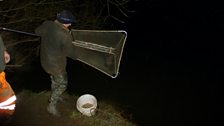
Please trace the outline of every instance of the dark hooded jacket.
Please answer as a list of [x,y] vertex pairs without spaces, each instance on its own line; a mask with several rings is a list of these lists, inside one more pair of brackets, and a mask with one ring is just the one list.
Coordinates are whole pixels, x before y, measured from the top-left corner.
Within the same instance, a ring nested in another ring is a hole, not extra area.
[[68,55],[71,55],[71,51],[73,50],[72,37],[68,29],[66,28],[60,23],[56,20],[57,21],[46,21],[35,30],[35,32],[36,34],[41,36],[41,41],[40,54],[41,64],[44,70],[48,73],[52,75],[64,74],[66,71],[66,58],[70,56]]
[[4,54],[5,48],[1,35],[0,37],[0,72],[4,71],[5,67],[5,61]]

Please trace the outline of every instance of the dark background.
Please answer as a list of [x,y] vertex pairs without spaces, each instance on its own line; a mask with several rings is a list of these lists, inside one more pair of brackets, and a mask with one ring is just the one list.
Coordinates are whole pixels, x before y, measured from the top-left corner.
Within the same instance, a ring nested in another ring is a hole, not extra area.
[[[153,0],[142,2],[139,6],[139,10],[135,17],[131,18],[128,27],[129,38],[127,42],[127,59],[125,60],[126,64],[122,69],[123,71],[125,66],[130,70],[133,75],[122,75],[125,76],[129,76],[130,83],[132,82],[137,87],[131,86],[129,88],[135,88],[131,91],[136,95],[137,107],[134,109],[136,112],[141,111],[141,115],[140,122],[143,126],[143,122],[148,125],[166,125],[170,124],[187,125],[202,125],[200,124],[217,125],[221,122],[222,117],[223,83],[223,31],[224,11],[221,2],[209,1],[166,1]],[[135,94],[134,89],[138,90]]]
[[[218,125],[223,118],[222,108],[223,94],[223,53],[223,48],[224,10],[221,2],[205,1],[177,1],[143,0],[132,6],[138,9],[132,16],[128,18],[127,24],[123,25],[121,28],[127,31],[128,35],[120,67],[120,75],[115,80],[83,64],[68,59],[69,87],[68,91],[76,94],[91,93],[95,95],[100,100],[106,100],[115,102],[126,107],[127,111],[132,114],[132,118],[138,125],[142,126],[171,125],[175,124],[182,125],[199,125],[204,124],[213,125]],[[26,68],[30,70],[20,71],[20,75],[12,75],[13,80],[18,84],[13,86],[18,90],[25,88],[35,90],[47,90],[50,88],[48,76],[42,69],[39,63],[39,58],[34,63]],[[21,79],[25,76],[30,79]],[[23,83],[27,83],[27,85],[22,86]]]

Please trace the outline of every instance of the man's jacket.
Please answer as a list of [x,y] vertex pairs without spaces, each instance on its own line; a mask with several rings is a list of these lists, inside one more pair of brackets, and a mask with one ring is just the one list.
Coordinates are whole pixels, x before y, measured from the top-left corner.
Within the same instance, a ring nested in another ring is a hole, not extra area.
[[0,72],[4,71],[5,67],[5,61],[4,54],[5,48],[1,35],[0,36]]
[[46,21],[36,29],[35,32],[37,35],[41,36],[41,40],[40,55],[41,63],[44,70],[48,73],[52,75],[62,74],[66,72],[66,57],[70,57],[68,56],[71,55],[72,49],[73,51],[72,37],[68,29],[63,26],[62,24],[57,21]]
[[5,72],[1,72],[0,75],[0,118],[5,118],[9,117],[14,113],[16,104],[16,97],[13,90],[10,85],[6,80],[5,76]]

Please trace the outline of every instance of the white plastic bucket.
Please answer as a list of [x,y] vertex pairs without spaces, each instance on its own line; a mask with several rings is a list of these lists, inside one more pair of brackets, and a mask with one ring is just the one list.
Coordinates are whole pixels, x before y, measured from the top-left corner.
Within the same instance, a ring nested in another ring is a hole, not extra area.
[[89,94],[85,94],[81,96],[80,96],[77,101],[76,104],[76,106],[79,112],[83,113],[82,114],[91,117],[89,116],[95,115],[97,106],[97,100],[93,95]]

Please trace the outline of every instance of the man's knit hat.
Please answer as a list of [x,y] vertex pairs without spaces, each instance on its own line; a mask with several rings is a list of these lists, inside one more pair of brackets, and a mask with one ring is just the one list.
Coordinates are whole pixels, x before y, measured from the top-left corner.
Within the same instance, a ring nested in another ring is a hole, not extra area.
[[67,10],[65,10],[61,11],[61,12],[57,14],[57,19],[60,23],[65,24],[71,24],[76,22],[75,19],[75,18],[71,12]]

